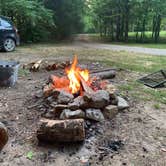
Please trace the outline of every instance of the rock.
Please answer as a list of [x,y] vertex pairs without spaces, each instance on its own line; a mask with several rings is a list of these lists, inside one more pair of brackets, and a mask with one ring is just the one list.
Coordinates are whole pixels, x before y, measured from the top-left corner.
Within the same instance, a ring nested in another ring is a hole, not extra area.
[[[50,110],[50,113],[53,114],[54,114],[54,116],[59,118],[59,117],[63,110],[68,108],[68,106],[66,105],[60,104],[56,104],[58,105],[54,105],[53,109]],[[52,105],[51,104],[51,106],[52,106]]]
[[127,101],[121,97],[118,96],[117,99],[118,97],[118,109],[121,110],[129,108],[129,105]]
[[116,90],[115,86],[112,84],[106,84],[104,88],[104,90],[105,90],[111,95],[115,94]]
[[49,119],[54,118],[54,114],[51,112],[47,112],[44,116],[44,117]]
[[60,116],[61,121],[62,120],[69,119],[76,119],[83,118],[84,120],[85,116],[85,113],[81,110],[80,109],[75,111],[71,111],[70,109],[67,109],[63,110],[63,111]]
[[50,84],[45,86],[44,85],[43,92],[43,93],[45,97],[49,97],[51,95],[52,91],[52,84]]
[[55,101],[54,101],[50,103],[50,106],[54,107],[53,108],[57,106],[55,105],[59,104]]
[[61,91],[56,89],[53,89],[51,94],[56,100],[57,98],[60,94]]
[[103,90],[99,90],[95,92],[92,96],[92,103],[90,103],[90,106],[94,108],[103,108],[107,105],[108,105],[110,100],[109,93],[107,91]]
[[48,102],[46,103],[52,104],[55,100],[53,96],[48,96],[50,97],[47,97],[46,101]]
[[110,104],[113,105],[118,105],[118,97],[115,95],[111,95],[110,98]]
[[8,133],[7,129],[4,124],[0,122],[0,152],[6,144],[8,140]]
[[104,119],[104,117],[100,109],[88,108],[90,109],[87,109],[85,110],[86,114],[86,118],[89,119],[97,121],[103,121]]
[[80,106],[78,106],[80,105],[74,102],[73,103],[69,103],[68,106],[69,109],[71,110],[75,110],[79,109]]
[[77,96],[79,97],[75,98],[73,102],[68,104],[69,109],[74,110],[84,107],[86,104],[86,103],[83,98],[83,96]]
[[63,90],[61,91],[60,92],[60,93],[57,98],[57,102],[60,104],[67,104],[71,102],[72,102],[72,101],[74,98],[75,97],[71,94]]
[[103,112],[105,117],[109,119],[113,119],[118,113],[118,107],[114,105],[109,105],[106,107],[105,108]]
[[85,102],[91,102],[92,100],[92,94],[90,94],[85,92],[83,96],[84,103]]

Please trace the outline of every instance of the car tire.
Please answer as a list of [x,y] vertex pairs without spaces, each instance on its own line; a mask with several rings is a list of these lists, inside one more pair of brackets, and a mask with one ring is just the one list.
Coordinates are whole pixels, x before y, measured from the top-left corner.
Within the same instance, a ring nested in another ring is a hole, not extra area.
[[15,50],[16,44],[14,40],[15,39],[10,38],[6,38],[3,42],[3,50],[7,52],[11,52]]

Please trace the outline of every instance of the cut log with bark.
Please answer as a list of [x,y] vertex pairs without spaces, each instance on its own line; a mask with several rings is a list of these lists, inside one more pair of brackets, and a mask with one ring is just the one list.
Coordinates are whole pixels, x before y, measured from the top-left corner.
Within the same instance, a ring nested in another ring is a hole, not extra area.
[[40,121],[39,128],[37,132],[37,137],[39,141],[50,142],[50,143],[63,142],[79,142],[84,140],[85,138],[84,120],[83,119],[79,119],[61,120],[55,120],[43,119],[41,120]]
[[114,70],[110,70],[102,71],[102,69],[100,73],[100,71],[92,73],[91,74],[92,77],[100,77],[102,79],[111,79],[115,77],[116,75],[116,71]]
[[6,144],[8,140],[8,134],[7,129],[4,124],[0,122],[0,152],[2,149]]
[[38,71],[41,65],[42,61],[43,60],[38,60],[40,61],[36,61],[32,66],[30,69],[30,71]]
[[120,69],[113,68],[109,68],[99,69],[95,69],[94,71],[93,67],[90,71],[91,74],[96,73],[104,72],[109,71],[116,71]]
[[49,71],[54,70],[61,69],[65,69],[65,68],[70,66],[71,64],[71,62],[69,61],[64,61],[66,62],[56,63],[46,65],[45,69]]

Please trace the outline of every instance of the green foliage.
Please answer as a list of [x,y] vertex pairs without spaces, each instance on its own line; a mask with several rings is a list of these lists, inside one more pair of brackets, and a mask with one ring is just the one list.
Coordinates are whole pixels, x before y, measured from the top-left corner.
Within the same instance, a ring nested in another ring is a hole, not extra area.
[[164,0],[88,0],[89,3],[87,8],[90,8],[91,12],[91,16],[93,20],[93,24],[96,28],[98,33],[102,36],[111,38],[110,39],[110,40],[117,41],[128,41],[128,32],[136,32],[135,35],[134,39],[138,42],[145,42],[146,38],[145,31],[152,31],[151,39],[155,42],[158,42],[161,30],[165,30],[166,6],[166,1]]
[[45,2],[45,6],[50,9],[53,10],[54,14],[54,20],[57,26],[57,28],[55,32],[55,36],[61,39],[62,38],[67,37],[71,34],[75,33],[79,33],[82,32],[83,28],[83,22],[84,4],[84,0],[55,0],[48,0],[46,1]]
[[52,18],[53,15],[51,10],[45,8],[42,2],[38,2],[37,0],[1,0],[0,13],[2,15],[10,17],[15,24],[19,30],[20,35],[22,40],[26,41],[30,41],[32,42],[36,41],[40,41],[48,37],[50,32],[48,29],[54,26],[54,22]]

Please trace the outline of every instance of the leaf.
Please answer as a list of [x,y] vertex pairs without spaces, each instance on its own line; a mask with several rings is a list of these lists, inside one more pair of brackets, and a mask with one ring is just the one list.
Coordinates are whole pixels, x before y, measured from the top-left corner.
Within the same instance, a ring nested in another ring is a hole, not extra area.
[[28,152],[26,157],[30,160],[32,160],[32,159],[34,155],[32,151],[30,151]]

